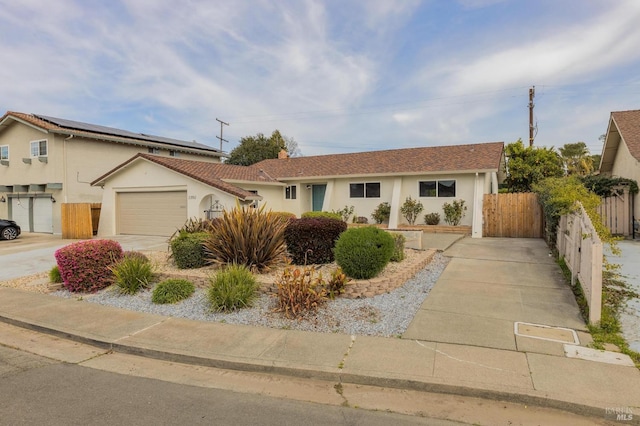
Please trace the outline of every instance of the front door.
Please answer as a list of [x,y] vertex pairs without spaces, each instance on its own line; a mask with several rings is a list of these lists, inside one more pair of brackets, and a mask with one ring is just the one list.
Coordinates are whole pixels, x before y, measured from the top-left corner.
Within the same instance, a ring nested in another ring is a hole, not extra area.
[[312,211],[322,211],[326,189],[326,183],[321,185],[312,185]]

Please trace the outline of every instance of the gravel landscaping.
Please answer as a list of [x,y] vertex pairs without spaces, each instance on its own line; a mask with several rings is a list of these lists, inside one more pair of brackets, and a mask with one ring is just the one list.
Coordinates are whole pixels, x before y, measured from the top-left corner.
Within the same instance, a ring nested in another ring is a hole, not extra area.
[[61,297],[81,299],[88,302],[166,316],[234,324],[255,325],[275,328],[389,337],[401,335],[407,328],[422,303],[448,263],[448,258],[437,252],[429,265],[400,287],[388,293],[368,298],[356,299],[339,298],[329,301],[315,312],[309,314],[303,319],[286,319],[282,313],[274,312],[275,300],[272,296],[263,295],[258,298],[252,307],[229,313],[212,312],[207,304],[206,290],[197,289],[194,295],[188,299],[173,305],[158,305],[151,302],[151,290],[142,291],[135,295],[123,295],[113,288],[108,288],[97,293],[81,295],[62,290],[50,294]]

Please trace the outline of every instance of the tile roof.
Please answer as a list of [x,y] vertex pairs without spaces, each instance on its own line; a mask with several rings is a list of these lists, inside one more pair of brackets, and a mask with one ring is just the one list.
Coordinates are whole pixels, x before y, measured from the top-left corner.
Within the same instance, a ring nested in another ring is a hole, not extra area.
[[147,135],[114,128],[47,116],[9,111],[0,119],[0,123],[3,123],[8,117],[12,117],[46,130],[52,133],[56,133],[103,140],[155,146],[162,145],[205,152],[209,155],[216,153],[223,154],[218,150],[209,146],[195,142],[191,142],[158,136]]
[[211,186],[243,199],[251,199],[256,198],[254,194],[225,181],[225,180],[235,180],[252,182],[280,184],[279,182],[271,178],[264,173],[257,172],[249,167],[184,159],[140,153],[93,181],[91,185],[98,185],[114,173],[130,164],[136,160],[141,158],[152,162]]
[[504,146],[504,142],[493,142],[489,143],[447,146],[412,148],[366,152],[264,160],[249,167],[265,171],[271,176],[277,179],[312,177],[322,177],[356,175],[375,175],[408,174],[439,172],[457,172],[487,170],[499,170]]
[[631,154],[636,160],[640,161],[640,110],[631,110],[627,111],[612,112],[611,116],[617,127],[623,140],[624,140]]

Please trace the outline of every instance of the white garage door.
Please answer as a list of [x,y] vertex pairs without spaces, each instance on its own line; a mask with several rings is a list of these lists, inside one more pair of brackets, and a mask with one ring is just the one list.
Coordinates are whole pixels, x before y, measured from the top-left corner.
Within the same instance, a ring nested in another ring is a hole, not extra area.
[[29,198],[23,197],[22,198],[12,197],[11,200],[11,215],[10,219],[14,220],[21,227],[22,231],[26,232],[30,231],[29,221],[30,213],[30,202]]
[[146,235],[169,236],[182,227],[187,219],[187,191],[172,191],[170,192],[152,192],[118,193],[117,200],[117,234]]
[[33,232],[48,233],[53,233],[53,216],[52,212],[53,210],[51,198],[34,198],[33,203]]

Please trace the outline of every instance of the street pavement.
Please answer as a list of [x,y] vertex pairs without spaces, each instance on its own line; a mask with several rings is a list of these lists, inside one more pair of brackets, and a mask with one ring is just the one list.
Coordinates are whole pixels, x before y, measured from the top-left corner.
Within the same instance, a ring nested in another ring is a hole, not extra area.
[[[640,240],[622,240],[617,243],[622,253],[618,256],[609,255],[611,263],[620,265],[620,273],[625,281],[631,289],[640,294]],[[630,348],[636,352],[640,352],[640,298],[633,298],[627,302],[624,310],[620,315],[623,335],[628,343]]]
[[185,320],[136,312],[0,287],[0,320],[88,343],[120,353],[140,355],[170,361],[245,371],[262,372],[335,381],[347,384],[380,386],[486,398],[554,408],[607,420],[615,420],[615,409],[622,409],[633,412],[632,424],[640,419],[640,372],[624,354],[586,349],[590,339],[575,302],[544,242],[538,239],[463,238],[453,243],[443,252],[452,259],[402,338],[389,338],[308,332]]

